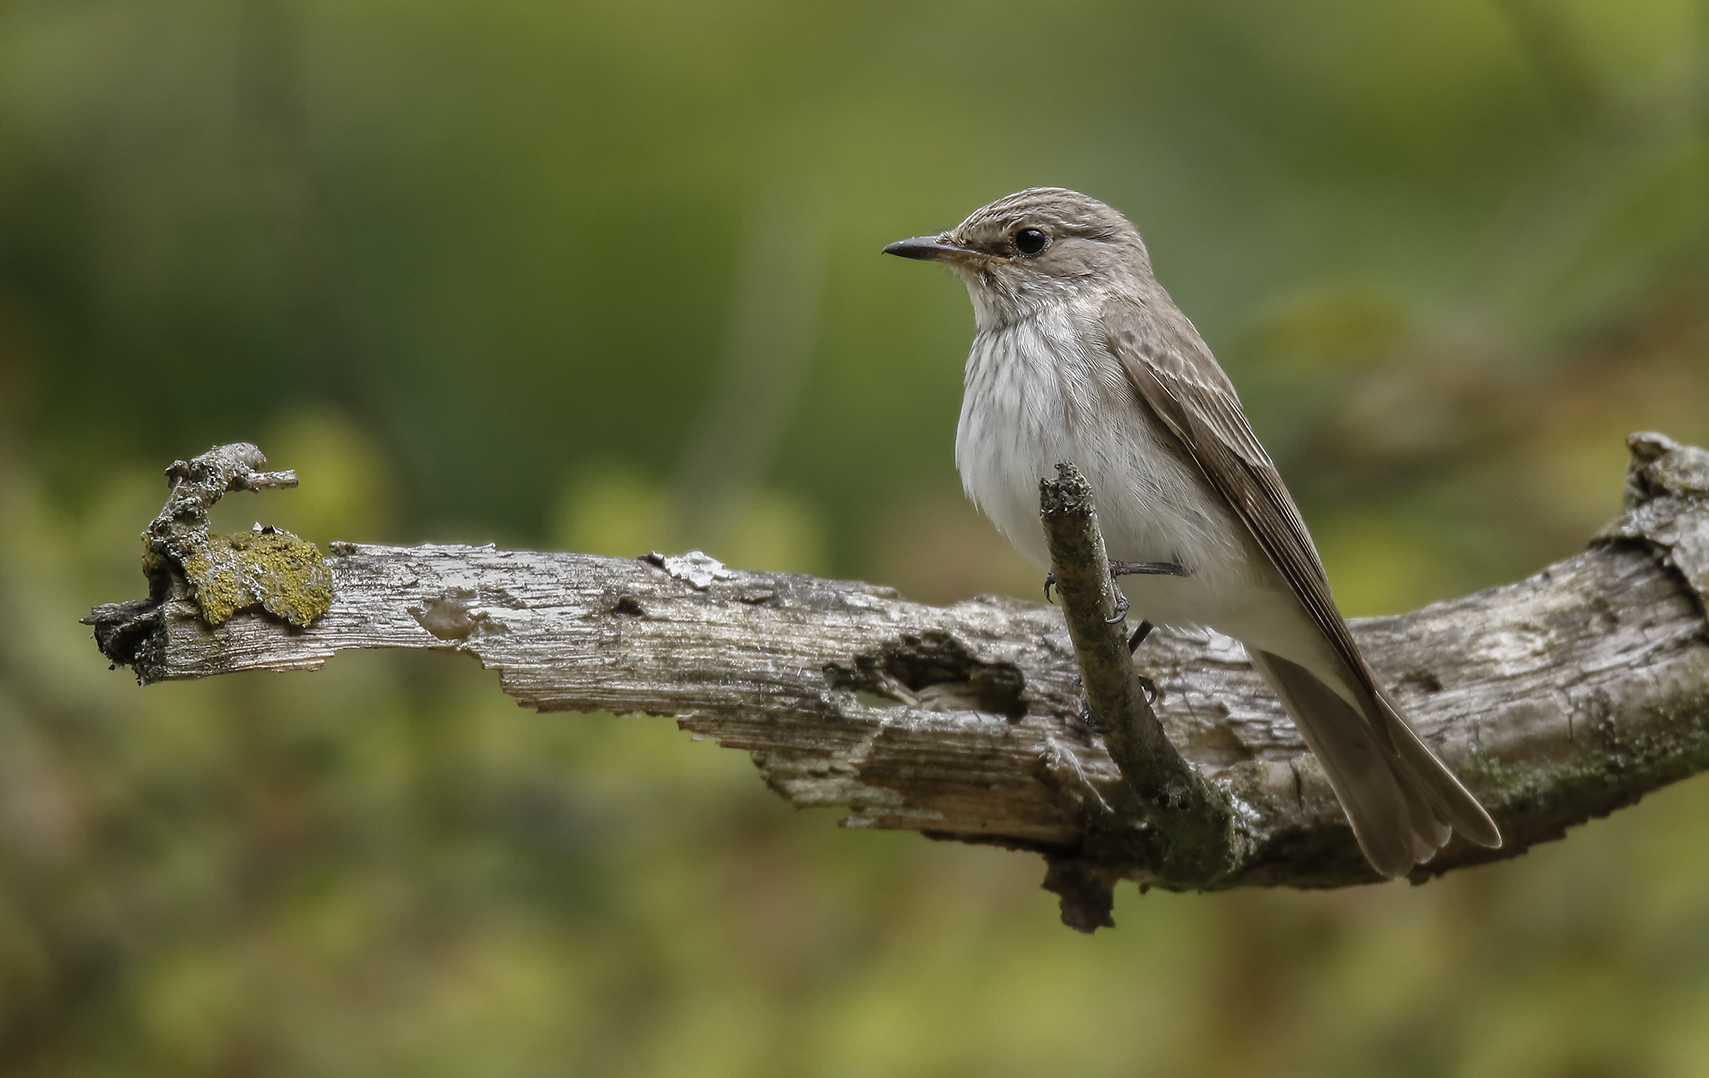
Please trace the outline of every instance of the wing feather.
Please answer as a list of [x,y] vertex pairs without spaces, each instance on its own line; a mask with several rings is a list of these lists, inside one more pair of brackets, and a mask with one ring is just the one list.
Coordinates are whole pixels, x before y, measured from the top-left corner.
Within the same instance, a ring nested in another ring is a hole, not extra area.
[[[1232,385],[1188,321],[1167,301],[1147,308],[1119,299],[1105,309],[1103,321],[1108,347],[1122,365],[1140,398],[1179,440],[1212,485],[1236,511],[1354,678],[1353,686],[1362,698],[1362,718],[1383,754],[1407,780],[1408,802],[1418,814],[1426,811],[1412,800],[1415,794],[1465,836],[1486,846],[1500,846],[1500,833],[1483,808],[1411,730],[1376,679],[1333,600],[1325,571],[1303,520],[1272,461],[1251,428]],[[1414,831],[1435,847],[1444,837],[1421,824]]]
[[1142,400],[1162,419],[1220,494],[1234,507],[1259,544],[1291,586],[1312,619],[1358,679],[1364,691],[1375,696],[1377,689],[1368,667],[1334,603],[1326,575],[1303,520],[1272,461],[1247,420],[1234,389],[1194,331],[1169,333],[1137,308],[1122,303],[1104,311],[1106,339]]

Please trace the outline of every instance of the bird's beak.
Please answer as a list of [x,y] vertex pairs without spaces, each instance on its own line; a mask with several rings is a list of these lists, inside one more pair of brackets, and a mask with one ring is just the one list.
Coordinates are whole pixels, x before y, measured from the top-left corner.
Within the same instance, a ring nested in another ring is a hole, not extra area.
[[920,236],[896,241],[883,247],[883,253],[918,260],[929,260],[953,263],[987,259],[991,257],[982,252],[945,241],[947,234],[935,236]]

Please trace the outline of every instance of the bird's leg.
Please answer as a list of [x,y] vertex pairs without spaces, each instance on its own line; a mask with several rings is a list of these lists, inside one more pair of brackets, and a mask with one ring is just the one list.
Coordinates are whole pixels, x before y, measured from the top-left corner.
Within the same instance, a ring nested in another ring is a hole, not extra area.
[[[1143,620],[1129,637],[1128,644],[1131,656],[1155,628],[1149,620]],[[1147,694],[1149,704],[1155,704],[1161,696],[1154,680],[1143,674],[1136,674],[1142,689]]]
[[1112,579],[1127,575],[1162,575],[1185,576],[1190,575],[1188,569],[1176,562],[1133,562],[1113,560],[1109,563]]
[[1082,693],[1080,705],[1080,718],[1082,726],[1088,731],[1095,734],[1101,734],[1105,732],[1103,728],[1092,715],[1089,700]]
[[[1126,575],[1165,575],[1184,576],[1189,575],[1188,570],[1178,562],[1135,562],[1112,560],[1109,565],[1112,581]],[[1149,621],[1143,621],[1129,639],[1130,656],[1136,650],[1153,628]],[[1115,617],[1108,619],[1111,623],[1119,622],[1129,607],[1124,595],[1118,587],[1118,610]],[[1142,685],[1154,702],[1157,696],[1155,683],[1141,674]]]
[[[1109,564],[1112,583],[1125,575],[1189,575],[1184,566],[1174,562],[1132,562],[1112,560]],[[1128,645],[1131,657],[1155,628],[1149,620],[1143,620],[1128,638]],[[1130,608],[1124,592],[1119,587],[1115,587],[1117,608],[1113,616],[1106,619],[1107,623],[1114,624],[1121,622]],[[1147,697],[1148,704],[1155,704],[1161,696],[1154,680],[1144,674],[1136,674],[1138,680]],[[1099,728],[1092,718],[1087,703],[1082,702],[1082,717],[1088,729],[1098,732]],[[1051,593],[1056,584],[1054,572],[1047,574],[1043,590],[1047,601],[1051,601]]]
[[1145,620],[1136,628],[1129,638],[1128,644],[1131,656],[1138,648],[1155,628],[1149,620]]
[[[1126,575],[1172,575],[1181,576],[1188,575],[1186,569],[1177,562],[1133,562],[1113,560],[1109,562],[1111,578],[1113,582]],[[1116,613],[1105,620],[1112,624],[1119,623],[1125,616],[1128,611],[1129,605],[1124,592],[1117,586],[1116,593]]]
[[[1125,575],[1169,575],[1184,576],[1190,574],[1181,564],[1173,562],[1130,562],[1113,560],[1109,563],[1112,580]],[[1046,574],[1043,590],[1047,602],[1053,602],[1051,591],[1057,586],[1054,571]],[[1108,619],[1112,623],[1120,621],[1127,611],[1127,601],[1118,588],[1118,616]]]

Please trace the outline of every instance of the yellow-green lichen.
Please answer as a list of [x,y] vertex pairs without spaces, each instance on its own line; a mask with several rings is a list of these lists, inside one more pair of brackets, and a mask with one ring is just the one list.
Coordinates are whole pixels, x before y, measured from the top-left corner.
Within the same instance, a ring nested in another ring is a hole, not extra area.
[[213,627],[222,624],[239,610],[258,605],[263,609],[297,626],[306,626],[330,607],[333,596],[332,576],[317,546],[285,531],[271,530],[211,536],[204,545],[183,558],[183,568],[204,619]]

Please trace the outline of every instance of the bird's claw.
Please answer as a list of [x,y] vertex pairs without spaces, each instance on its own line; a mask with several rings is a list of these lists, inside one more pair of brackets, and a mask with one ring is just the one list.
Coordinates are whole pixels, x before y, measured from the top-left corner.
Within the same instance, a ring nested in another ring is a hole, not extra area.
[[[1108,563],[1112,584],[1124,575],[1165,575],[1184,576],[1189,575],[1188,571],[1178,562],[1134,562],[1113,560]],[[1105,620],[1111,624],[1120,623],[1130,608],[1124,592],[1119,587],[1115,588],[1117,605],[1115,614]]]
[[1113,587],[1115,595],[1116,608],[1114,613],[1105,619],[1107,624],[1117,624],[1123,621],[1129,609],[1129,604],[1124,592],[1118,587]]
[[1094,734],[1101,734],[1105,732],[1103,728],[1093,716],[1090,707],[1089,701],[1083,697],[1081,701],[1080,718],[1085,729]]
[[[1124,575],[1168,575],[1185,576],[1190,574],[1183,566],[1175,562],[1142,562],[1110,561],[1109,566],[1112,583]],[[1129,611],[1129,604],[1124,592],[1117,586],[1115,590],[1116,611],[1113,615],[1105,619],[1107,623],[1114,624],[1121,622]],[[1054,571],[1046,574],[1043,590],[1047,603],[1053,603],[1052,590],[1058,586]]]
[[[1080,705],[1080,720],[1085,729],[1092,733],[1101,735],[1106,732],[1104,728],[1093,716],[1088,699],[1082,697]],[[1161,698],[1161,693],[1153,679],[1142,674],[1135,674],[1136,678],[1145,696],[1147,707],[1155,706]]]

